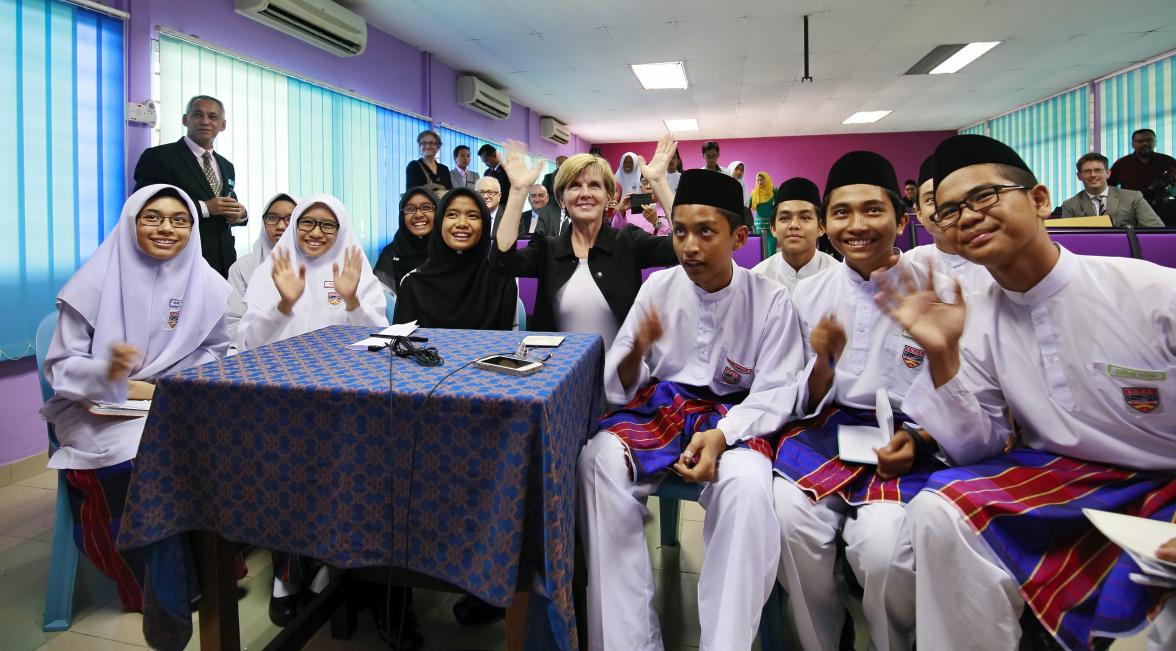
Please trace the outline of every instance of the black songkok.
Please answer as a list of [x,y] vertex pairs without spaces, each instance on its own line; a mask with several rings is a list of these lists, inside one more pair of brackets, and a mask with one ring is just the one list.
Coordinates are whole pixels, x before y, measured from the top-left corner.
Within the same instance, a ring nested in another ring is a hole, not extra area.
[[918,186],[921,188],[924,183],[934,178],[934,154],[933,154],[924,160],[920,166],[918,177]]
[[775,200],[776,206],[785,201],[796,200],[806,201],[818,207],[822,204],[820,193],[815,183],[805,177],[794,177],[782,182],[775,194]]
[[859,150],[850,152],[844,155],[835,162],[830,170],[825,187],[825,194],[827,198],[834,189],[845,186],[861,184],[878,186],[898,194],[899,188],[897,177],[893,166],[886,158],[872,151]]
[[743,187],[738,181],[724,173],[702,169],[690,169],[681,173],[673,207],[689,204],[705,205],[728,211],[743,216]]
[[985,164],[1000,164],[1022,169],[1032,173],[1030,169],[1016,152],[1004,143],[986,136],[974,134],[962,134],[948,138],[937,147],[934,154],[934,185],[937,189],[943,180],[953,172],[969,166]]

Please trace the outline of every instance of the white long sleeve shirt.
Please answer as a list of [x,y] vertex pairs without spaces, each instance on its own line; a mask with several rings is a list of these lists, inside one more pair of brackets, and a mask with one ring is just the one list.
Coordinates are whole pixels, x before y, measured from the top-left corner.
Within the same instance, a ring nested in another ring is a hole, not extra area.
[[838,266],[838,261],[827,253],[818,250],[810,260],[799,269],[794,269],[784,258],[783,254],[778,252],[758,263],[752,270],[776,281],[788,288],[790,292],[794,292],[799,281]]
[[[927,365],[925,351],[874,303],[874,295],[880,290],[875,280],[865,280],[843,261],[836,268],[801,281],[793,295],[793,303],[800,322],[805,347],[806,371],[796,412],[798,417],[813,417],[831,403],[865,409],[875,409],[877,389],[886,387],[893,409],[903,410],[904,397],[915,378],[926,373]],[[831,389],[823,396],[814,410],[806,410],[808,400],[807,377],[815,365],[815,355],[810,344],[811,332],[825,315],[834,315],[845,330],[846,345],[835,367]],[[927,269],[902,256],[897,264],[881,274],[887,277],[895,278],[908,277],[920,287],[926,284]],[[938,277],[937,286],[948,282],[946,278]]]
[[[774,433],[790,419],[804,362],[799,329],[786,291],[780,284],[732,264],[733,274],[730,285],[711,294],[697,286],[680,266],[656,272],[641,287],[629,313],[604,361],[606,398],[612,403],[622,404],[630,401],[638,390],[654,379],[707,388],[719,396],[748,390],[749,395],[716,425],[724,432],[728,444]],[[654,343],[640,366],[639,377],[628,390],[622,386],[617,369],[630,350],[643,319],[656,307],[664,335]]]
[[973,463],[1000,452],[1010,432],[1004,411],[1010,407],[1022,430],[1023,443],[1034,449],[1128,468],[1176,471],[1176,271],[1140,260],[1074,255],[1063,248],[1055,268],[1031,290],[1021,294],[993,285],[988,291],[971,299],[961,347],[961,367],[957,376],[935,390],[929,376],[919,378],[908,394],[906,410],[934,437],[949,459],[958,464]]
[[945,253],[932,243],[916,247],[904,253],[903,257],[908,258],[925,268],[929,268],[941,274],[947,274],[958,279],[965,294],[969,294],[984,290],[995,282],[991,275],[985,267],[973,263],[958,255]]

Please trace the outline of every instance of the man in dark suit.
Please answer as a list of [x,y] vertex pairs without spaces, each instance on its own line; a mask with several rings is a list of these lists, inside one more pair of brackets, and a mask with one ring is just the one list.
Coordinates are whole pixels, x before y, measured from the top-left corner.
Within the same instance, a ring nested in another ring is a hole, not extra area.
[[561,205],[560,198],[555,195],[554,184],[554,180],[559,168],[568,157],[562,155],[555,158],[556,166],[556,170],[547,174],[543,177],[542,184],[547,190],[549,198],[554,204]]
[[197,219],[203,256],[217,272],[226,277],[230,266],[237,259],[230,227],[245,225],[248,218],[246,209],[236,199],[234,165],[213,150],[214,140],[226,127],[223,103],[212,97],[200,95],[189,100],[182,121],[187,131],[186,135],[176,142],[149,148],[142,153],[134,171],[135,190],[154,184],[167,184],[179,187],[197,204],[200,214]]
[[531,209],[523,212],[521,217],[518,235],[518,239],[525,239],[545,235],[555,235],[559,233],[561,212],[556,202],[550,201],[547,189],[543,185],[537,184],[529,188],[529,198]]
[[498,180],[501,193],[500,202],[504,207],[507,202],[509,197],[510,187],[510,181],[505,171],[502,167],[500,158],[496,148],[492,145],[487,143],[482,145],[478,151],[478,155],[487,168],[483,177],[492,177]]

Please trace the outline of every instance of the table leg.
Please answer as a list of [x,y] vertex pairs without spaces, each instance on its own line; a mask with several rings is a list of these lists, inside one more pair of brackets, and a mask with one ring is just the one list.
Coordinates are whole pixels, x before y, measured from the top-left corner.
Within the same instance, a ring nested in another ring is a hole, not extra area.
[[525,642],[528,606],[530,595],[530,591],[516,591],[513,602],[507,606],[506,615],[506,651],[523,651]]
[[201,594],[199,608],[200,646],[202,650],[229,651],[240,651],[240,634],[237,605],[235,567],[236,548],[234,544],[209,531],[201,531],[196,534],[196,560],[200,577]]

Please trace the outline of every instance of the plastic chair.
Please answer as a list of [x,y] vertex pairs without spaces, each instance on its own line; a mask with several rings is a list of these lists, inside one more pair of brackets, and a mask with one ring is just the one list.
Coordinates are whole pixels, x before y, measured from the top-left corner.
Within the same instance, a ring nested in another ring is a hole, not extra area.
[[[43,618],[43,632],[56,632],[68,630],[72,621],[75,582],[79,557],[79,552],[74,540],[74,524],[69,502],[68,485],[65,471],[58,471],[58,477],[54,528]],[[47,402],[54,393],[46,378],[44,370],[45,357],[57,323],[57,311],[43,317],[36,331],[35,344],[37,367],[43,402]],[[52,424],[48,424],[49,453],[53,453],[59,447]]]
[[516,312],[516,316],[518,324],[518,331],[526,331],[526,322],[527,316],[525,311],[525,307],[521,299],[522,298],[517,299]]
[[386,305],[386,318],[390,324],[394,323],[393,317],[394,317],[396,301],[396,296],[388,291],[385,291]]
[[[697,484],[688,483],[674,476],[668,476],[661,483],[653,495],[659,498],[661,537],[661,545],[666,546],[678,546],[678,527],[680,506],[679,502],[683,500],[697,502],[699,498],[701,489]],[[760,648],[766,650],[784,649],[783,609],[785,602],[785,594],[778,582],[773,582],[773,588],[762,610],[759,628]]]

